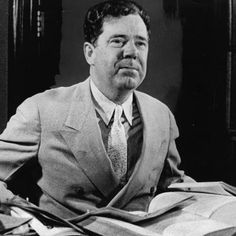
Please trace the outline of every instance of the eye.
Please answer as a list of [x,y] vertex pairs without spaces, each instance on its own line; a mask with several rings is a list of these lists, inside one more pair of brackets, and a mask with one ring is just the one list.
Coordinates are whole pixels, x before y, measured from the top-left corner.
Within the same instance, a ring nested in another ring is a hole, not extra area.
[[109,43],[112,47],[122,47],[124,45],[125,41],[124,39],[120,38],[113,38],[115,39],[111,39]]
[[139,48],[143,48],[143,49],[147,47],[148,45],[146,41],[136,41],[136,46]]

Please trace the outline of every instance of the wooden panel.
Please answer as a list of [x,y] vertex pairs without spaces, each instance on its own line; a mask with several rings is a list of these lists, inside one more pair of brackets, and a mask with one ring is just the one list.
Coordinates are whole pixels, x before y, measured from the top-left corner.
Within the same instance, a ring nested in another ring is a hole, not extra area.
[[177,141],[178,148],[182,158],[182,164],[187,174],[199,181],[205,181],[222,179],[226,182],[232,182],[231,173],[225,171],[229,168],[228,151],[228,137],[226,125],[226,113],[225,109],[226,91],[227,65],[226,67],[228,48],[228,1],[216,0],[181,0],[179,9],[182,20],[183,30],[183,78],[182,89],[177,108],[176,117],[180,132],[180,137]]
[[9,68],[8,91],[8,97],[9,101],[8,112],[9,117],[15,113],[17,106],[27,98],[35,94],[50,88],[50,86],[54,85],[54,75],[60,72],[58,70],[60,47],[61,15],[61,0],[50,0],[50,4],[45,0],[15,0],[10,1],[9,30]]
[[7,55],[8,47],[8,1],[1,1],[0,4],[0,56],[0,106],[0,132],[3,130],[6,124],[7,120],[7,80],[8,74],[7,76],[8,66],[8,62],[7,64],[8,58],[8,53]]
[[228,66],[227,91],[227,122],[228,128],[230,133],[235,136],[236,134],[236,0],[229,0],[229,25],[228,23],[229,29],[229,40],[228,61]]
[[231,95],[231,129],[233,129],[236,136],[236,0],[232,0],[232,40],[231,44],[232,50],[232,59],[231,64],[232,62],[231,80],[232,84]]

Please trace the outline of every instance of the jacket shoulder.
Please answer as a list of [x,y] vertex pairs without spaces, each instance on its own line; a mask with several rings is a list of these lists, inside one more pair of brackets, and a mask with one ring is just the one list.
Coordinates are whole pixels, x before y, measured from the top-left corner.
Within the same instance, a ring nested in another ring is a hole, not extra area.
[[135,91],[136,96],[140,99],[144,100],[151,106],[149,107],[156,108],[160,109],[166,112],[170,112],[170,110],[168,106],[156,98],[155,98],[152,96],[143,92],[137,91]]
[[152,110],[152,115],[156,117],[159,117],[159,121],[160,121],[160,117],[162,117],[162,124],[168,124],[170,130],[171,136],[175,138],[179,136],[179,131],[176,122],[175,118],[172,112],[167,105],[162,102],[159,100],[145,93],[138,91],[136,91],[136,95],[140,98],[139,99],[145,100],[145,104]]
[[66,102],[64,101],[70,100],[72,96],[75,92],[79,84],[77,84],[67,87],[60,87],[49,89],[41,93],[39,93],[28,99],[31,99],[35,101],[35,102],[40,104],[41,103],[46,101],[47,103],[51,101],[51,102],[56,101],[61,101],[59,100]]
[[19,110],[23,115],[28,117],[32,117],[33,119],[48,120],[52,119],[57,120],[65,119],[65,117],[71,105],[77,94],[80,94],[80,90],[83,89],[82,83],[77,84],[67,87],[61,87],[49,89],[43,92],[34,95],[28,98],[16,109],[19,114]]

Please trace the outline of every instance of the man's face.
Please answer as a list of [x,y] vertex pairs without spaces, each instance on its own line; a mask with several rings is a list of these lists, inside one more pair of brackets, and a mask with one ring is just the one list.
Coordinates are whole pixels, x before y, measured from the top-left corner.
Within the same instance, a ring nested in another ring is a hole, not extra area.
[[94,58],[93,63],[93,72],[94,70],[93,78],[95,83],[104,94],[109,93],[135,89],[141,84],[146,74],[146,70],[148,50],[148,35],[146,27],[142,19],[139,15],[130,15],[117,18],[112,17],[106,18],[103,24],[103,31],[97,39],[93,54]]

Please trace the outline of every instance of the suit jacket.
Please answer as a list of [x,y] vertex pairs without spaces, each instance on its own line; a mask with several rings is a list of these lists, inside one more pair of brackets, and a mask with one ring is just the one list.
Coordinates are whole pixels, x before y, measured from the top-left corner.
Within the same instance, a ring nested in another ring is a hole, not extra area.
[[[7,183],[30,161],[34,161],[40,168],[30,165],[30,170],[37,178],[37,183],[41,190],[39,197],[39,205],[46,210],[66,218],[85,212],[90,209],[105,206],[111,206],[128,210],[146,210],[158,187],[165,188],[173,181],[183,181],[185,177],[183,171],[178,170],[180,158],[174,142],[178,135],[178,130],[173,116],[169,109],[158,100],[141,92],[135,91],[134,94],[143,123],[143,138],[142,151],[131,177],[126,185],[117,193],[118,181],[111,167],[111,163],[105,151],[90,92],[89,81],[88,79],[83,82],[70,87],[63,87],[49,90],[43,93],[38,94],[24,101],[18,108],[16,113],[10,120],[5,130],[0,137],[0,179]],[[1,185],[1,199],[10,198],[13,194],[6,190],[5,186]]]

